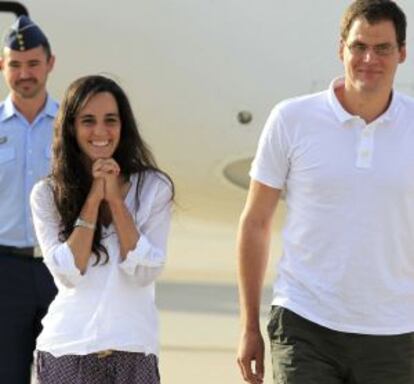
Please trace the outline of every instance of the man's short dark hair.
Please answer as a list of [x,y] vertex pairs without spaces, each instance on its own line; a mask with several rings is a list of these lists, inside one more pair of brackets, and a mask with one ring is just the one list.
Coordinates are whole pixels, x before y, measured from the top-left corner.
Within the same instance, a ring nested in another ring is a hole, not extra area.
[[400,48],[404,46],[406,41],[406,33],[407,23],[405,14],[399,6],[392,0],[355,0],[347,9],[344,14],[341,23],[341,37],[344,42],[347,39],[349,32],[354,21],[359,18],[362,18],[368,21],[368,23],[373,24],[383,21],[391,21],[395,28],[398,44]]

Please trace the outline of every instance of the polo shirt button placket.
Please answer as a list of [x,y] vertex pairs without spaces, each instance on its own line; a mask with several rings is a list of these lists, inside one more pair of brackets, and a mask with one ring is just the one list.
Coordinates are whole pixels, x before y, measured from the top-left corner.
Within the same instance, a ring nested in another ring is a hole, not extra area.
[[357,152],[356,166],[359,168],[369,168],[371,167],[374,149],[374,136],[375,126],[369,125],[363,127],[361,131],[359,144]]

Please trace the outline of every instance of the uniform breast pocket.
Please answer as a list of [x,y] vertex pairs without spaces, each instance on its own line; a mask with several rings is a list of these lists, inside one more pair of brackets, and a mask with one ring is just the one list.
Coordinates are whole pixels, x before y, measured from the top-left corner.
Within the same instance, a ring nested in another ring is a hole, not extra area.
[[15,148],[13,147],[7,147],[9,148],[4,148],[0,149],[0,166],[15,159],[16,154],[15,153]]
[[50,146],[48,146],[44,148],[44,154],[37,162],[37,166],[39,170],[39,175],[40,177],[44,177],[48,175],[51,171],[51,166],[52,150]]
[[11,173],[15,165],[16,156],[16,152],[14,147],[8,147],[6,148],[0,148],[0,183],[7,181],[7,177],[12,177]]

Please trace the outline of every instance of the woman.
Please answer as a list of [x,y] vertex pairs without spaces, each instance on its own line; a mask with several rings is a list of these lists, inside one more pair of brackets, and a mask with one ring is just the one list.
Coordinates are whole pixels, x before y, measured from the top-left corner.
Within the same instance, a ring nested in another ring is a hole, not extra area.
[[53,145],[53,162],[51,175],[34,187],[31,197],[33,220],[44,259],[56,282],[58,293],[43,321],[43,330],[37,341],[37,374],[39,384],[141,383],[146,384],[159,383],[158,364],[158,320],[154,300],[154,281],[164,265],[166,246],[174,188],[171,179],[158,169],[150,152],[140,136],[128,99],[122,90],[114,81],[102,76],[89,76],[76,80],[67,90],[56,120]]

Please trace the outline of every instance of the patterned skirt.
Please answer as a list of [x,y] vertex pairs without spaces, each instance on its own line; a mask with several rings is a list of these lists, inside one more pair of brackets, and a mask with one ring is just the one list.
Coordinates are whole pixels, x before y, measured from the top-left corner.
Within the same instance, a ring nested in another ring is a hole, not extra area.
[[150,354],[116,351],[106,351],[85,355],[66,355],[59,357],[55,357],[48,352],[36,351],[36,384],[160,384],[160,379],[158,367],[158,358],[154,355]]

